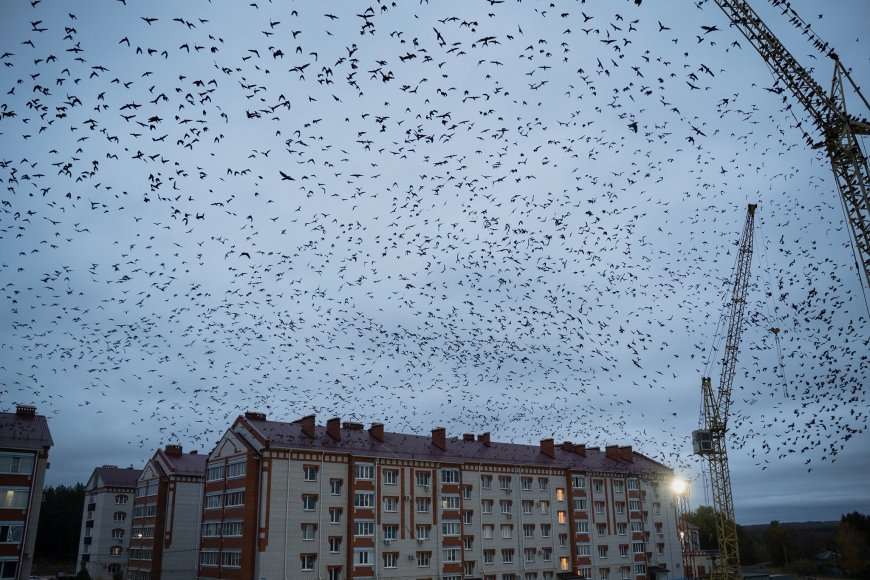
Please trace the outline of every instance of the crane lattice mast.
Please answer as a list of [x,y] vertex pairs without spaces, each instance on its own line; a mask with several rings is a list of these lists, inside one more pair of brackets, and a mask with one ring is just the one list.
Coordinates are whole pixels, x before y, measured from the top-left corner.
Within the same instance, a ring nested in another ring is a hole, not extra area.
[[749,204],[743,231],[740,240],[731,296],[727,317],[728,324],[718,389],[714,391],[710,377],[702,377],[703,407],[703,428],[692,432],[694,453],[706,457],[710,475],[720,557],[714,561],[711,572],[711,580],[739,580],[741,576],[737,534],[726,444],[727,423],[737,359],[742,332],[751,261],[753,250],[755,204]]
[[[822,88],[786,49],[745,0],[714,0],[731,22],[758,52],[767,64],[809,113],[823,140],[814,144],[808,136],[811,146],[825,148],[833,170],[859,263],[859,275],[863,274],[863,284],[870,288],[870,168],[856,136],[870,134],[870,123],[849,114],[846,107],[846,89],[851,88],[868,111],[870,106],[833,50],[827,52],[835,62],[831,92],[827,95]],[[827,49],[827,44],[816,40],[816,48]]]

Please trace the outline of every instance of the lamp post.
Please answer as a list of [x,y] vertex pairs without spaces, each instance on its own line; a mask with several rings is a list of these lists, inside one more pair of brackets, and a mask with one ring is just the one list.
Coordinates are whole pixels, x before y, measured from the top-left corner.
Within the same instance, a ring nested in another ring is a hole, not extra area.
[[687,480],[680,478],[675,478],[672,482],[671,487],[674,497],[674,503],[677,523],[684,576],[687,579],[694,579],[696,567],[695,564],[695,554],[689,522],[684,518],[689,511],[688,499],[690,486]]

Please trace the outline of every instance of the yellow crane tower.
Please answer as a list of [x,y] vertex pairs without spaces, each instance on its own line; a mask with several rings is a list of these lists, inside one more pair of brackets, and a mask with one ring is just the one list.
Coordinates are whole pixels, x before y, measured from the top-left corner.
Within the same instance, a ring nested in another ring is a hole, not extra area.
[[749,204],[743,231],[740,240],[727,319],[728,323],[718,389],[714,392],[710,377],[702,377],[703,407],[703,428],[692,432],[693,451],[707,460],[712,490],[719,555],[712,565],[711,580],[740,580],[741,576],[737,534],[726,444],[727,419],[731,403],[732,386],[735,374],[737,357],[742,332],[751,261],[753,249],[755,204]]
[[[777,77],[808,112],[821,137],[821,141],[815,142],[799,124],[812,147],[825,148],[830,161],[847,219],[863,284],[870,288],[870,171],[867,159],[856,136],[870,134],[870,122],[848,113],[846,106],[846,89],[851,88],[866,110],[870,111],[870,106],[834,51],[812,34],[814,46],[835,61],[831,92],[827,93],[786,49],[745,0],[714,0],[731,22],[758,52]],[[781,0],[773,0],[774,4],[783,8],[783,12],[791,12],[790,21],[800,27],[805,34],[810,34],[810,28],[791,9],[789,3]]]

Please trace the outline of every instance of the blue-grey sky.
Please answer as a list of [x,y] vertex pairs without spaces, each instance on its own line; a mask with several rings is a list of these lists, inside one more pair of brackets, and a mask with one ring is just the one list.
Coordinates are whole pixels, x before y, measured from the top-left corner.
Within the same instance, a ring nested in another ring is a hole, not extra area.
[[[805,114],[712,1],[446,2],[315,3],[311,2],[66,2],[25,0],[0,7],[0,248],[0,404],[33,403],[49,417],[55,440],[48,483],[83,482],[97,464],[141,465],[157,446],[174,443],[208,452],[236,415],[251,408],[283,421],[307,415],[385,422],[388,430],[422,432],[444,425],[450,434],[491,431],[495,440],[535,443],[545,436],[595,445],[628,444],[694,480],[692,504],[706,503],[700,464],[690,453],[689,434],[698,427],[701,375],[717,377],[722,345],[716,341],[747,203],[759,203],[746,326],[737,369],[729,440],[736,514],[739,523],[837,518],[848,510],[870,511],[866,492],[870,459],[867,425],[868,313],[834,182],[823,151],[806,146],[801,127],[820,140]],[[870,73],[865,35],[870,7],[864,0],[794,1],[789,4],[840,56],[860,86]],[[830,85],[832,63],[769,1],[752,5],[825,89]]]

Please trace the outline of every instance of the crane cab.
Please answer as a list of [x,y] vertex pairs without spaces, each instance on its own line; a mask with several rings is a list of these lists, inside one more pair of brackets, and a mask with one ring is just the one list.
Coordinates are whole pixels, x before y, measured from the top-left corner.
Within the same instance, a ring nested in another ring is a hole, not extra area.
[[692,431],[693,454],[702,455],[713,453],[714,449],[713,442],[713,437],[711,431],[707,429],[701,429]]

